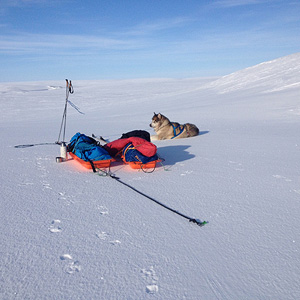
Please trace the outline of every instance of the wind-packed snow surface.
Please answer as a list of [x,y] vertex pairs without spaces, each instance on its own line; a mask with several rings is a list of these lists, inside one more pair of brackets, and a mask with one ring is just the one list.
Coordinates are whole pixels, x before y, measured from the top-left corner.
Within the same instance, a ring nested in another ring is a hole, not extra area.
[[68,98],[86,114],[82,115],[68,105],[66,141],[77,132],[100,135],[113,141],[130,130],[141,129],[154,133],[149,124],[154,112],[161,112],[173,121],[194,123],[200,128],[200,135],[194,138],[157,141],[158,153],[166,161],[152,173],[145,173],[120,164],[113,166],[111,171],[123,181],[142,192],[182,213],[209,223],[202,228],[160,206],[109,177],[98,176],[72,160],[57,164],[55,159],[59,154],[59,146],[54,144],[15,148],[16,145],[51,143],[57,141],[66,97],[64,79],[54,82],[0,83],[1,131],[1,194],[0,299],[228,299],[232,300],[259,299],[285,300],[300,299],[300,174],[300,137],[299,133],[300,109],[300,52],[289,56],[248,68],[221,78],[124,80],[116,81],[73,81],[74,93]]

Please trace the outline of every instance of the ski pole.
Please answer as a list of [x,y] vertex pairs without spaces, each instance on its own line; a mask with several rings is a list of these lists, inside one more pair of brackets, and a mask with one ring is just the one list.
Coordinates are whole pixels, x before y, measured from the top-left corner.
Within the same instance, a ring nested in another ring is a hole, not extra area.
[[62,142],[66,141],[65,140],[66,125],[67,107],[69,95],[70,93],[72,94],[74,92],[73,87],[71,81],[71,80],[66,79],[66,98],[64,110],[61,125],[59,135],[57,143],[60,144],[60,138],[63,128],[63,137]]

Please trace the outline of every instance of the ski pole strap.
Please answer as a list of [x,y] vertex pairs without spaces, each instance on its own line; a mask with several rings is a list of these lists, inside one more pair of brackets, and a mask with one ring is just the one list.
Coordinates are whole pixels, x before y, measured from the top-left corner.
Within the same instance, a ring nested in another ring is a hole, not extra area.
[[70,79],[69,91],[72,95],[74,92],[73,86],[71,82],[71,81]]
[[77,106],[69,100],[66,101],[79,113],[81,114],[85,114],[84,113],[80,111],[79,107]]
[[74,90],[72,84],[70,79],[70,82],[67,78],[66,80],[66,84],[68,92],[72,94],[74,93]]
[[183,214],[176,210],[164,204],[153,198],[138,190],[132,186],[122,181],[120,178],[109,172],[107,175],[114,179],[118,182],[122,184],[136,192],[141,195],[147,198],[161,206],[184,218],[189,220],[191,222],[196,224],[201,227],[208,223],[207,221],[202,221],[199,219],[192,218],[188,216]]

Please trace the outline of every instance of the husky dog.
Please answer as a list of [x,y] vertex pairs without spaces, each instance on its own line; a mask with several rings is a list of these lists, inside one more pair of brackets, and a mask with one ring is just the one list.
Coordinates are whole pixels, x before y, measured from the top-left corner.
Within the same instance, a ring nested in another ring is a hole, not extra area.
[[176,122],[170,122],[170,120],[166,117],[160,113],[156,114],[155,112],[154,115],[150,124],[150,128],[151,126],[155,131],[158,134],[154,136],[151,136],[151,140],[158,140],[184,138],[195,136],[199,134],[199,130],[196,126],[196,125],[188,123],[182,125]]

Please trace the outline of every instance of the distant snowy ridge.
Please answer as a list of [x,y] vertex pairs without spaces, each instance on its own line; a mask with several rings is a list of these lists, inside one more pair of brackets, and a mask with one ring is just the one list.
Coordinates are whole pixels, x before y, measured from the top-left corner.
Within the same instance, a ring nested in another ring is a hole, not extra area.
[[244,90],[247,94],[251,90],[258,92],[266,93],[284,90],[292,88],[296,88],[300,86],[300,52],[270,61],[264,62],[259,64],[233,73],[222,77],[202,87],[203,88],[210,88],[217,89],[218,93],[222,94],[227,93]]

